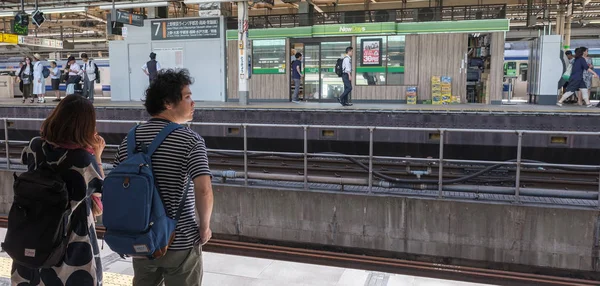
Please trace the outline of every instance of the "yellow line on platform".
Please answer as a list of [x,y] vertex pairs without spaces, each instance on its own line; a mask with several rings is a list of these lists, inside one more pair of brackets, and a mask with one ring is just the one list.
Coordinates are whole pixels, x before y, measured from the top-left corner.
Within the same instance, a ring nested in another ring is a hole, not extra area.
[[[128,286],[132,285],[133,276],[129,275],[107,272],[103,272],[103,285],[108,286]],[[11,278],[12,259],[3,257],[0,257],[0,277],[7,278]]]

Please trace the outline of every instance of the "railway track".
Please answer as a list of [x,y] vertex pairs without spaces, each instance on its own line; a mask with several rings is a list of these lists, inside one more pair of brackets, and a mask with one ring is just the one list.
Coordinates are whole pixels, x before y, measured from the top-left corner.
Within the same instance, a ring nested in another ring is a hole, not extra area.
[[[212,239],[203,246],[203,250],[213,252],[229,254],[264,258],[331,266],[370,270],[381,272],[413,275],[437,278],[477,282],[495,283],[503,285],[579,285],[583,286],[592,285],[599,285],[598,281],[582,279],[498,270],[425,262],[352,254],[328,251],[290,247],[238,241],[219,239]],[[8,218],[0,215],[0,228],[6,228],[8,224]],[[96,230],[99,238],[102,238],[105,232],[105,228],[97,225]]]
[[[547,188],[567,190],[598,191],[598,176],[596,171],[588,172],[523,167],[521,171],[521,187],[538,188]],[[426,163],[415,160],[391,161],[378,160],[373,162],[373,171],[385,175],[403,180],[437,180],[439,170],[436,162]],[[309,175],[314,175],[341,178],[368,178],[368,171],[348,160],[337,158],[318,158],[310,157],[308,161]],[[304,175],[304,163],[302,158],[298,158],[271,156],[263,156],[259,157],[249,156],[248,161],[248,172],[291,175]],[[469,180],[465,182],[469,184],[501,186],[514,186],[514,180],[516,173],[516,167],[507,165]],[[231,170],[239,172],[244,172],[244,159],[240,156],[229,156],[213,153],[208,155],[212,170]],[[443,179],[457,179],[478,172],[487,166],[444,164]],[[108,148],[103,155],[103,161],[110,162],[114,157],[115,150]],[[14,147],[10,150],[11,158],[19,159],[21,147]],[[364,165],[368,165],[368,161],[359,159]],[[0,147],[0,154],[4,153]]]

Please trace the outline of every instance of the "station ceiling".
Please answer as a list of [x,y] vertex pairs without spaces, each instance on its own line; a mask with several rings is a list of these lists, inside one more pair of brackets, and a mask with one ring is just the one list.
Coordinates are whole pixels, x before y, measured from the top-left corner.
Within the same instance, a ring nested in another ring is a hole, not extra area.
[[[41,27],[36,29],[34,25],[30,25],[30,35],[46,38],[62,39],[75,43],[75,50],[98,50],[107,49],[106,41],[113,36],[106,36],[106,18],[108,10],[100,10],[100,6],[112,4],[108,1],[88,0],[38,0],[38,6],[40,10],[57,9],[80,9],[75,12],[69,12],[46,14],[46,21]],[[515,36],[515,40],[522,35],[532,35],[536,32],[526,32],[537,29],[524,27],[527,20],[527,0],[349,0],[303,0],[314,6],[315,13],[327,13],[368,10],[386,10],[411,9],[437,6],[462,6],[507,4],[506,17],[510,19],[515,31],[519,31],[519,36]],[[573,34],[575,36],[597,38],[600,27],[600,0],[573,0],[573,28],[582,32]],[[532,4],[532,13],[538,17],[537,24],[541,26],[546,22],[554,22],[559,9],[566,0],[530,0]],[[300,1],[280,0],[275,0],[274,6],[266,8],[256,4],[250,11],[250,16],[298,14],[298,3],[285,3]],[[168,1],[170,17],[189,17],[198,16],[200,8],[198,4],[186,4],[182,1]],[[10,21],[12,17],[1,17],[6,11],[19,11],[21,3],[19,0],[0,0],[0,30],[10,32]],[[225,15],[237,16],[237,5],[224,5],[222,10]],[[147,1],[136,0],[132,1],[115,0],[115,4],[133,4],[143,6],[157,0]],[[35,0],[24,1],[25,10],[33,10],[35,6]],[[137,8],[130,11],[140,13],[146,13],[148,8]],[[4,49],[15,49],[10,47]],[[590,31],[590,35],[585,34]]]

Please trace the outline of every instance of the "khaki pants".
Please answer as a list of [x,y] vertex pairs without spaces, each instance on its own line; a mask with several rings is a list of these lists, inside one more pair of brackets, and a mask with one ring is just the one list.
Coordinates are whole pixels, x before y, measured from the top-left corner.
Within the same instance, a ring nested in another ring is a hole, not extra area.
[[133,259],[133,265],[134,273],[133,286],[157,286],[161,285],[170,286],[200,286],[202,283],[203,270],[202,265],[202,253],[201,246],[198,245],[188,250],[178,251],[167,251],[167,255],[155,260],[137,259]]

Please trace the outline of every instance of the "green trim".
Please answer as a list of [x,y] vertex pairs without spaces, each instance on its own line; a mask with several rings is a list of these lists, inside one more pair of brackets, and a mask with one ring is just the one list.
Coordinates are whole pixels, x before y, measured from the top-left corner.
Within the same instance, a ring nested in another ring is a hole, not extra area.
[[335,36],[346,35],[350,36],[355,35],[363,35],[386,34],[396,34],[396,27],[394,22],[386,22],[382,23],[370,23],[348,24],[320,25],[312,26],[312,36]]
[[[319,25],[304,27],[282,28],[254,29],[250,29],[248,33],[249,39],[265,39],[290,38],[340,36],[367,35],[422,34],[445,33],[489,32],[496,32],[509,31],[510,23],[509,19],[490,19],[488,20],[443,21],[398,23],[391,22],[377,23],[343,24],[323,25]],[[236,40],[238,36],[238,30],[227,30],[226,34],[227,40]]]
[[473,32],[507,31],[509,30],[509,19],[491,19],[489,20],[476,20],[454,21],[421,22],[403,23],[398,23],[396,29],[398,34],[404,34],[423,33],[427,34],[432,33]]
[[[248,34],[249,39],[266,39],[285,38],[308,37],[312,37],[312,27],[295,27],[291,28],[280,28],[258,29],[249,29]],[[228,40],[237,40],[238,36],[237,30],[228,30],[226,34]]]
[[253,68],[252,71],[253,74],[285,74],[285,69],[283,68]]

